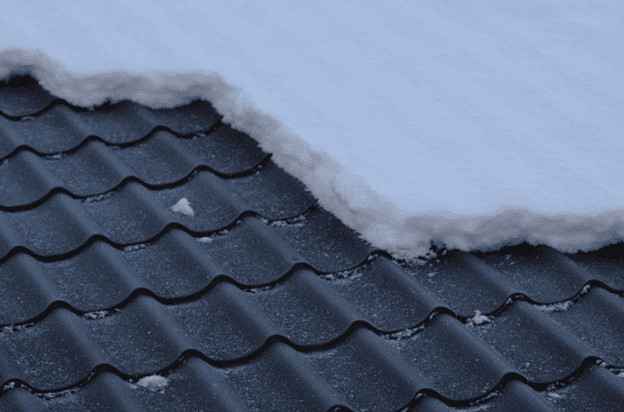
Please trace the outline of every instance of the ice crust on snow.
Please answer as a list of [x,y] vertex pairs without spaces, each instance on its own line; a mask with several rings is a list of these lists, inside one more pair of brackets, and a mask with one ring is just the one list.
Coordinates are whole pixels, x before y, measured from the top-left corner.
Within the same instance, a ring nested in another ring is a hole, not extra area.
[[127,99],[155,108],[179,106],[200,98],[210,101],[227,123],[257,140],[279,166],[303,181],[321,204],[372,243],[406,259],[426,254],[432,242],[453,249],[486,251],[523,242],[548,245],[564,252],[593,250],[624,239],[624,191],[618,190],[619,177],[624,175],[623,148],[624,43],[623,2],[609,1],[596,4],[587,0],[504,2],[413,2],[399,0],[381,3],[344,0],[253,2],[249,0],[150,2],[78,3],[62,0],[51,4],[24,0],[6,5],[0,17],[0,80],[19,74],[32,74],[49,92],[76,105],[87,107]]

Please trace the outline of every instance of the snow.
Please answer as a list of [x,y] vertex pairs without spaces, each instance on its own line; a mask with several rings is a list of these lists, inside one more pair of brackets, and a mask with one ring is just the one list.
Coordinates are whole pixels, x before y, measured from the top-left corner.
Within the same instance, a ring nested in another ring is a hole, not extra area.
[[178,212],[188,216],[194,216],[194,212],[190,205],[190,204],[187,198],[183,197],[176,204],[171,207],[172,212]]
[[482,314],[479,310],[475,310],[475,316],[467,320],[468,324],[477,326],[485,323],[489,323],[491,321],[490,318]]
[[148,389],[152,391],[157,391],[161,390],[165,387],[168,386],[169,380],[165,377],[158,375],[149,375],[151,376],[146,376],[137,381],[136,384],[131,384],[131,388],[132,387],[136,389],[139,386]]
[[537,305],[536,308],[541,311],[546,312],[556,312],[567,311],[574,303],[574,301],[570,300],[566,301],[553,304],[543,305]]
[[617,190],[618,176],[622,176],[624,71],[624,3],[616,1],[562,0],[465,2],[388,0],[383,2],[342,0],[252,2],[248,0],[182,1],[39,2],[33,0],[7,3],[0,17],[0,79],[15,74],[33,74],[48,91],[77,105],[88,106],[127,98],[153,107],[173,107],[201,98],[208,99],[232,126],[256,138],[277,164],[302,180],[324,206],[375,245],[407,258],[425,254],[431,242],[463,250],[488,250],[523,242],[549,245],[565,252],[592,250],[624,239],[624,191]]

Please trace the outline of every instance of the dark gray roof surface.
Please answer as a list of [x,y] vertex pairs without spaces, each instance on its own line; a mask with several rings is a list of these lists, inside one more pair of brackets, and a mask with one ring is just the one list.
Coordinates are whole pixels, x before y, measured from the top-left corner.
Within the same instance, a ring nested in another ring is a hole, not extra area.
[[[431,249],[429,259],[403,263],[368,244],[318,204],[302,183],[278,168],[250,137],[225,125],[210,104],[200,101],[177,109],[151,110],[128,101],[84,111],[52,97],[28,77],[0,83],[0,349],[0,411],[70,410],[309,411],[619,411],[624,410],[624,245],[620,243],[595,252],[567,255],[545,246],[521,245],[486,254]],[[142,386],[136,381],[151,374],[167,377],[167,387]],[[171,209],[183,197],[193,209],[192,217]]]

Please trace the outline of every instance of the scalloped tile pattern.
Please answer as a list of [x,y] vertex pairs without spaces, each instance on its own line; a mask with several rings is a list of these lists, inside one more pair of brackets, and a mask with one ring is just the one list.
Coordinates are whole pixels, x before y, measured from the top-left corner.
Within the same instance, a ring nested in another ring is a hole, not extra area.
[[0,385],[0,411],[150,411],[191,410],[216,411],[621,411],[624,404],[624,244],[613,245],[596,252],[565,255],[545,246],[520,245],[485,254],[432,249],[429,258],[403,263],[372,247],[320,206],[300,182],[275,165],[253,139],[225,125],[209,103],[199,101],[177,109],[151,110],[128,101],[84,111],[49,95],[30,78],[16,78],[0,84]]

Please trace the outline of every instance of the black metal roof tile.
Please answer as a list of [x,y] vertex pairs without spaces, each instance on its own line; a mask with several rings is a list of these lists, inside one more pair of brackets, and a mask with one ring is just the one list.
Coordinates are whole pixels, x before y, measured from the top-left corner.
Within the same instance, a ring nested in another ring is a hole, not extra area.
[[433,312],[440,311],[449,311],[443,303],[435,296],[426,291],[395,262],[383,256],[378,256],[352,270],[321,275],[344,300],[361,314],[362,318],[377,329],[386,332],[398,332],[419,326],[426,321]]
[[42,88],[36,80],[29,76],[14,76],[9,79],[0,82],[0,113],[6,117],[19,117],[36,114],[42,111],[56,102],[60,102],[60,100],[55,98]]
[[[198,102],[178,109],[152,110],[127,102],[85,110],[71,106],[48,95],[37,84],[22,77],[0,87],[0,285],[0,410],[166,410],[287,411],[295,410],[538,411],[619,410],[624,398],[622,305],[624,243],[588,253],[566,255],[547,247],[522,245],[484,254],[432,249],[429,261],[395,262],[386,252],[375,249],[318,204],[302,183],[276,166],[251,138],[220,123],[220,117],[208,103]],[[164,375],[167,386],[147,386],[137,379],[154,374]],[[193,209],[172,207],[185,198]]]
[[572,255],[567,256],[580,267],[590,273],[591,278],[603,283],[607,287],[612,288],[617,291],[624,292],[624,248],[622,242],[617,244],[607,246],[597,251],[589,252],[582,252]]
[[496,412],[556,412],[557,410],[544,399],[542,395],[534,390],[529,386],[515,379],[511,379],[506,382],[495,392],[485,399],[476,402],[472,402],[467,405],[457,405],[433,396],[420,396],[415,399],[409,407],[402,410],[401,412],[473,412],[481,411]]
[[56,105],[36,117],[28,116],[12,121],[0,115],[0,159],[4,159],[20,148],[27,148],[41,155],[54,155],[74,150],[83,145],[88,138],[92,137],[109,144],[116,145],[130,144],[143,139],[147,139],[149,133],[158,129],[165,129],[180,135],[186,135],[206,131],[218,124],[221,118],[209,103],[198,101],[190,104],[181,109],[149,109],[134,103],[126,101],[91,111],[80,111],[62,104]]
[[[158,131],[145,141],[125,147],[119,147],[107,145],[98,140],[90,140],[74,152],[68,154],[43,157],[37,155],[29,150],[20,150],[10,158],[0,163],[0,178],[7,183],[0,188],[0,207],[6,210],[14,210],[41,201],[53,191],[62,191],[76,197],[87,197],[105,193],[117,188],[125,180],[132,179],[152,189],[157,189],[179,183],[196,170],[207,170],[225,178],[243,173],[251,174],[257,166],[267,165],[268,157],[258,146],[253,147],[248,142],[243,152],[234,139],[214,138],[228,126],[223,126],[208,136],[189,139],[183,139],[175,136],[167,131]],[[230,152],[239,152],[238,161],[226,164],[214,153]],[[205,152],[202,157],[194,153],[199,146],[195,141],[200,141]]]
[[578,265],[568,256],[550,247],[542,245],[534,247],[525,244],[514,247],[508,247],[495,254],[487,254],[480,257],[488,264],[495,267],[499,273],[513,284],[515,293],[522,293],[537,302],[545,303],[566,300],[577,294],[592,277],[588,272]]
[[[104,237],[117,244],[124,245],[149,241],[176,223],[195,233],[205,233],[218,231],[232,224],[245,213],[254,213],[271,220],[278,220],[296,217],[314,205],[314,200],[310,194],[301,190],[302,184],[270,164],[256,174],[235,180],[224,180],[208,172],[200,171],[181,186],[158,190],[149,190],[139,183],[129,182],[116,191],[84,200],[74,199],[63,193],[54,194],[50,199],[34,208],[15,212],[0,212],[0,227],[6,227],[4,244],[0,244],[0,259],[5,256],[14,248],[23,247],[40,256],[50,256],[66,254],[78,248],[95,236]],[[183,198],[189,202],[193,215],[173,211],[172,207]],[[289,191],[276,192],[271,186],[283,187]],[[246,188],[257,183],[261,187],[252,191]]]
[[544,245],[536,246],[524,244],[512,247],[506,247],[497,252],[481,253],[469,253],[456,250],[444,251],[423,265],[408,266],[407,270],[426,288],[445,302],[447,306],[463,317],[472,317],[476,310],[483,314],[491,313],[504,306],[505,302],[512,296],[524,295],[525,299],[533,302],[546,304],[566,301],[573,298],[580,293],[587,284],[598,282],[616,291],[624,291],[624,267],[619,255],[608,252],[599,251],[574,255],[564,254]]
[[[225,233],[218,232],[209,237],[194,237],[176,228],[169,230],[152,242],[124,247],[114,247],[104,240],[87,241],[87,246],[67,257],[50,261],[21,252],[10,255],[0,266],[0,294],[5,297],[0,300],[0,325],[26,322],[39,316],[54,302],[64,302],[78,311],[87,312],[116,307],[140,290],[151,293],[164,300],[178,300],[203,292],[218,276],[226,276],[238,285],[251,288],[276,283],[298,266],[314,268],[314,263],[306,260],[306,247],[301,247],[301,253],[289,247],[283,239],[284,233],[293,224],[297,230],[314,225],[316,220],[303,219],[291,224],[284,223],[276,224],[265,223],[254,217],[247,217]],[[337,291],[361,310],[371,314],[389,330],[398,329],[397,319],[402,319],[402,327],[411,326],[406,322],[421,321],[435,308],[435,298],[421,293],[401,271],[397,264],[384,257],[380,257],[350,272],[344,272],[360,262],[361,256],[357,252],[350,262],[335,261],[336,251],[331,250],[324,267],[330,266],[334,272],[327,275],[327,279],[337,279]],[[360,272],[372,274],[353,285],[348,278],[361,279]],[[326,213],[319,208],[309,213]],[[309,242],[319,242],[319,237],[313,237]],[[406,311],[403,316],[397,317],[398,311]],[[386,273],[393,287],[383,277]],[[317,228],[316,233],[324,233]]]
[[553,390],[542,394],[547,401],[550,402],[554,409],[560,411],[572,412],[593,411],[621,411],[624,404],[624,377],[620,377],[606,369],[597,365],[592,365],[587,368],[578,376],[569,383]]
[[489,313],[500,307],[515,291],[512,285],[508,282],[493,268],[471,254],[459,251],[450,251],[438,258],[439,262],[431,261],[422,267],[412,268],[413,274],[423,286],[442,299],[451,308],[462,316],[472,317],[477,309],[483,313]]
[[229,412],[248,411],[240,399],[225,382],[218,372],[204,362],[196,358],[190,358],[168,376],[167,387],[137,384],[136,380],[130,381],[122,379],[114,373],[108,372],[100,373],[83,387],[55,393],[40,393],[32,394],[26,389],[18,387],[8,392],[0,398],[0,411],[76,411],[113,412],[172,411],[179,410],[184,411]]
[[600,287],[592,287],[578,301],[542,308],[542,310],[552,321],[562,325],[580,341],[590,349],[595,356],[614,365],[624,365],[624,350],[622,346],[624,339],[624,301],[622,297],[609,292]]
[[596,354],[591,349],[579,342],[577,337],[555,322],[534,306],[526,302],[518,301],[508,306],[500,315],[485,324],[474,327],[474,333],[499,353],[519,370],[521,374],[531,381],[542,383],[560,380],[572,374],[581,367],[584,360]]

